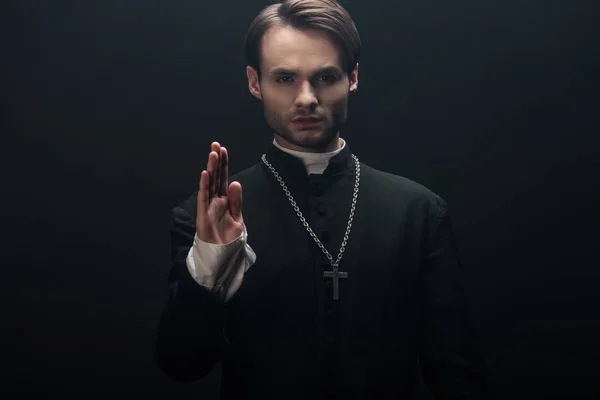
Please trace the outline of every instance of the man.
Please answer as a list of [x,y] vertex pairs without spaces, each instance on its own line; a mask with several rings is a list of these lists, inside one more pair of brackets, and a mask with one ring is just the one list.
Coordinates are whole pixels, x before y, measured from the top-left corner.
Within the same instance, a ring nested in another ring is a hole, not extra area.
[[202,379],[222,359],[222,399],[343,399],[414,398],[419,371],[434,399],[479,399],[485,388],[484,364],[476,346],[446,202],[428,189],[408,179],[376,170],[358,161],[339,134],[346,120],[349,94],[357,89],[360,40],[351,16],[334,0],[289,0],[267,7],[253,22],[246,37],[247,73],[250,92],[263,102],[266,121],[274,132],[273,144],[255,165],[229,178],[227,149],[212,142],[206,170],[201,172],[199,191],[173,209],[172,242],[171,297],[158,326],[155,356],[160,369],[178,382]]

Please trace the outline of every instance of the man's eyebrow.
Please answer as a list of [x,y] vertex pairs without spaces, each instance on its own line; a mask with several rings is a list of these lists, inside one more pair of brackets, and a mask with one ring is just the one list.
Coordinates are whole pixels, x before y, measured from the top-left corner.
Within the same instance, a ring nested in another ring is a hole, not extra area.
[[[338,67],[332,66],[326,66],[315,71],[312,75],[313,76],[323,75],[328,74],[341,74],[342,72]],[[276,75],[283,75],[294,76],[298,75],[298,71],[293,69],[289,69],[284,67],[277,67],[270,71],[271,74]]]

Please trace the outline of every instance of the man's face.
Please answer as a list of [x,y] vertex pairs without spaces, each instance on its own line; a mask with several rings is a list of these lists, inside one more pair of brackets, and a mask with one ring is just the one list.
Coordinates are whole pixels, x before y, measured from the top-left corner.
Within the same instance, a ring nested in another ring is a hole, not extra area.
[[[264,36],[262,41],[261,78],[259,83],[256,70],[248,66],[247,73],[251,93],[263,101],[266,122],[276,132],[278,143],[294,150],[318,152],[332,151],[337,148],[339,130],[345,123],[347,116],[349,90],[357,85],[358,64],[350,78],[342,68],[340,54],[335,45],[325,34],[315,31],[276,26],[269,29]],[[313,121],[298,121],[303,118],[314,118]]]

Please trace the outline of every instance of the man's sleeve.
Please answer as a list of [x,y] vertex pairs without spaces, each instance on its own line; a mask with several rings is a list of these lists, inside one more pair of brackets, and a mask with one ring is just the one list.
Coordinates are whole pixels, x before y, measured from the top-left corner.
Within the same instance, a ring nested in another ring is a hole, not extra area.
[[245,273],[256,262],[256,255],[247,242],[248,234],[245,224],[242,234],[237,238],[229,243],[220,245],[203,242],[195,234],[193,244],[189,251],[186,260],[188,271],[197,283],[221,298],[225,302],[229,301],[241,287]]
[[197,283],[191,275],[186,263],[186,259],[193,244],[195,233],[195,219],[181,207],[175,207],[172,212],[172,225],[170,230],[171,242],[171,269],[169,275],[170,297],[158,323],[154,349],[154,359],[159,368],[175,381],[192,381],[202,378],[210,372],[221,358],[226,342],[224,334],[225,313],[224,304],[221,298]]
[[475,330],[472,323],[469,303],[462,275],[462,271],[450,217],[447,210],[447,203],[438,196],[434,195],[429,214],[427,241],[424,252],[420,273],[420,287],[422,324],[420,348],[420,361],[424,381],[434,399],[483,399],[488,392],[486,367],[480,352]]

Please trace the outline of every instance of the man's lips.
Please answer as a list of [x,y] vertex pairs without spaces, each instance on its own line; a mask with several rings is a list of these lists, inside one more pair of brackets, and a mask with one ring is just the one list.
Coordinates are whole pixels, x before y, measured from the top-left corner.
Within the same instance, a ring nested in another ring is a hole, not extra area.
[[296,118],[292,119],[292,122],[299,122],[303,123],[318,122],[322,121],[322,119],[317,117],[307,117],[301,116],[303,117],[294,117]]
[[292,124],[297,127],[303,129],[310,129],[315,128],[321,125],[322,124],[322,120],[316,119],[299,119],[294,121],[293,120]]

